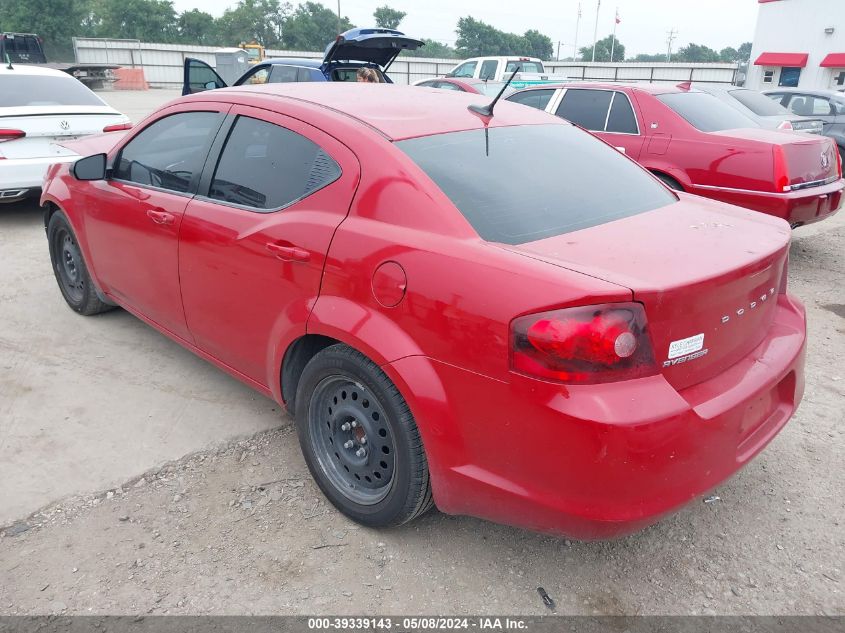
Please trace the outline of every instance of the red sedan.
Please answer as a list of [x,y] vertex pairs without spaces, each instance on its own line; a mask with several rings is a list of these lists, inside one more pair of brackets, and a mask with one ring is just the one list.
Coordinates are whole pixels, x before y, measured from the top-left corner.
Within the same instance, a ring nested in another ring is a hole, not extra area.
[[[415,86],[441,89],[444,90],[488,95],[492,97],[499,93],[506,82],[490,81],[472,78],[455,78],[443,77],[415,82]],[[508,88],[507,94],[514,91]]]
[[672,188],[763,212],[785,219],[793,226],[815,222],[834,214],[841,204],[845,182],[836,146],[830,138],[766,130],[740,112],[709,94],[680,85],[577,83],[573,85],[548,85],[525,89],[509,96],[509,100],[542,109],[584,127],[638,161]]
[[532,109],[500,101],[491,118],[467,109],[478,96],[438,94],[409,87],[304,83],[225,89],[182,98],[158,110],[120,140],[114,135],[78,141],[74,148],[88,157],[50,169],[43,192],[50,254],[60,290],[71,309],[88,316],[119,305],[174,340],[285,406],[294,416],[307,465],[328,500],[353,519],[371,527],[401,524],[437,505],[439,510],[582,538],[607,538],[642,528],[720,484],[753,458],[786,424],[803,395],[805,310],[786,290],[789,226],[782,220],[669,190],[634,162],[570,123]]

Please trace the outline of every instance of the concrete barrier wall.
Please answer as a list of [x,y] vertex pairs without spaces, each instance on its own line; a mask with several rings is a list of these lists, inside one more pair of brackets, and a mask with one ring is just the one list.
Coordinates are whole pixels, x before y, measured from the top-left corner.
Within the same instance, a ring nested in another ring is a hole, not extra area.
[[[92,38],[73,38],[76,61],[82,63],[112,63],[131,68],[142,68],[147,82],[152,88],[180,88],[182,84],[182,69],[185,57],[194,57],[215,66],[215,51],[221,47],[152,43],[147,43],[136,40],[123,40]],[[738,67],[734,64],[682,64],[613,63],[544,62],[548,73],[565,75],[574,79],[596,79],[622,81],[692,81],[731,84]],[[457,64],[457,60],[413,57],[402,55],[393,64],[388,73],[395,83],[408,84],[427,78],[442,76]],[[267,49],[266,54],[271,57],[293,57],[322,59],[324,53],[312,51],[287,51]]]

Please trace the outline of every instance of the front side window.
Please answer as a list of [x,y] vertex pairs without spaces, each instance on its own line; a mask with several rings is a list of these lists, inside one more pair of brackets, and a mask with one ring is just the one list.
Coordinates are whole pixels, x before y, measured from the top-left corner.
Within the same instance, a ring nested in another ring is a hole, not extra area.
[[444,193],[483,240],[508,244],[521,244],[595,226],[676,203],[678,199],[643,169],[616,150],[575,126],[561,124],[495,127],[442,134],[400,141],[395,144],[412,159]]
[[657,95],[657,99],[699,130],[705,132],[713,132],[741,128],[760,128],[759,124],[739,111],[715,97],[709,94],[701,92],[677,92]]
[[221,124],[224,115],[217,112],[188,112],[171,115],[156,121],[137,134],[121,151],[112,172],[113,178],[143,185],[147,185],[182,193],[193,192],[211,143]]
[[270,75],[270,68],[264,65],[247,77],[245,81],[241,82],[241,85],[247,84],[254,85],[260,85],[268,83]]
[[613,93],[609,91],[581,89],[568,89],[565,94],[556,112],[557,115],[592,131],[604,131]]
[[539,89],[537,90],[529,90],[516,93],[506,99],[509,101],[522,104],[542,110],[544,111],[555,91],[552,89]]
[[473,62],[466,62],[457,67],[451,76],[458,77],[473,77],[477,64],[474,60]]
[[209,197],[216,200],[264,211],[279,209],[299,200],[335,181],[340,175],[340,167],[320,147],[300,134],[271,123],[248,117],[240,116],[231,130],[219,160],[210,188]]
[[482,63],[480,74],[480,79],[485,80],[490,80],[495,78],[496,71],[498,64],[498,60],[487,60]]

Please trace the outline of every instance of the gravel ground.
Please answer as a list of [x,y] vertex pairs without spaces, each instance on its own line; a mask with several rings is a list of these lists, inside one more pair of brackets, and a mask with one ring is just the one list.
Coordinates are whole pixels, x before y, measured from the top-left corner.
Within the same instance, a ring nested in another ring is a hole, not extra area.
[[541,585],[556,602],[558,613],[623,615],[646,614],[845,614],[842,553],[845,549],[843,469],[845,378],[842,356],[845,351],[845,213],[826,222],[795,231],[790,264],[790,287],[807,304],[810,334],[805,398],[795,418],[759,458],[716,491],[719,501],[694,503],[678,514],[633,536],[612,542],[582,543],[548,537],[472,519],[432,513],[405,527],[377,532],[354,525],[328,505],[308,476],[289,418],[279,418],[279,427],[180,459],[108,490],[64,499],[6,527],[0,538],[0,614],[295,614],[508,613],[525,615],[549,613],[536,592]]

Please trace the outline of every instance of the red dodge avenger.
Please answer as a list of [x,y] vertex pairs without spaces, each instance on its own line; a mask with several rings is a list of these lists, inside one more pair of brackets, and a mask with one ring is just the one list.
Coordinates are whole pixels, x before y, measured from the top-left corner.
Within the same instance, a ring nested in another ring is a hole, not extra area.
[[780,219],[670,190],[629,158],[560,117],[501,101],[490,117],[467,107],[489,98],[408,87],[303,83],[225,89],[182,98],[162,108],[121,138],[113,134],[68,144],[86,158],[50,168],[42,196],[51,258],[60,290],[71,309],[88,316],[119,305],[195,353],[284,405],[295,418],[304,459],[322,491],[341,512],[367,526],[401,525],[431,508],[584,539],[613,537],[641,529],[723,482],[760,452],[788,421],[803,395],[805,310],[786,290],[789,225]]

